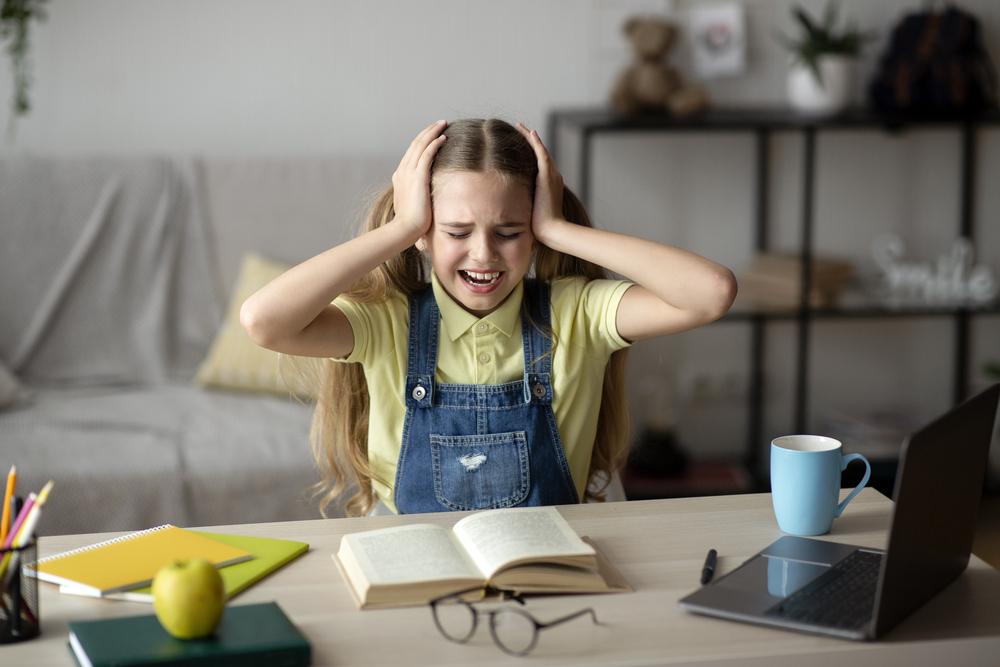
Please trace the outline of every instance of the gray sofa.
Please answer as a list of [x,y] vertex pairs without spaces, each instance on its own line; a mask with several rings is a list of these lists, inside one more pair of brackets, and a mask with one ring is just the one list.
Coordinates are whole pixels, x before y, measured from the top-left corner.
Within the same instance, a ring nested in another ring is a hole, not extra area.
[[41,534],[139,529],[166,522],[187,526],[319,517],[308,488],[317,478],[307,440],[311,406],[285,397],[198,387],[191,380],[220,328],[242,256],[250,251],[291,264],[347,238],[363,211],[365,198],[389,180],[394,160],[373,158],[220,159],[149,157],[60,157],[16,156],[0,158],[0,473],[17,463],[20,491],[37,490],[50,478],[56,482],[39,530]]

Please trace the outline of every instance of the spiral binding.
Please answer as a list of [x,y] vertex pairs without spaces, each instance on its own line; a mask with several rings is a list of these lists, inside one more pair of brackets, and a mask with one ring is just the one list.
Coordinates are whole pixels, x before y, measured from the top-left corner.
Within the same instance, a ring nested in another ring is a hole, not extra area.
[[100,548],[117,543],[133,539],[151,533],[165,529],[175,527],[171,524],[165,524],[155,527],[131,533],[97,543],[42,558],[31,564],[31,566],[70,556]]

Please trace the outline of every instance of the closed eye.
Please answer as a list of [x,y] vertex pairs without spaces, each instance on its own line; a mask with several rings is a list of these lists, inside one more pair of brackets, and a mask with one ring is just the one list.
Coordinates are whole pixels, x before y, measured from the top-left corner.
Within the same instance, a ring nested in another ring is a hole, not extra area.
[[515,239],[519,237],[522,232],[517,232],[506,234],[501,233],[497,232],[497,236],[502,239],[509,240]]

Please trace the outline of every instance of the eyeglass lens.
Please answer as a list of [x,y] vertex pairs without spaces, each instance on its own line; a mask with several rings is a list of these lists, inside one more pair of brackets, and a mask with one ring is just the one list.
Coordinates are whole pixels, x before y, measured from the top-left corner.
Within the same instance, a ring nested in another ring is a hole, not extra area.
[[509,653],[521,655],[531,650],[535,644],[536,636],[536,626],[530,617],[516,609],[499,609],[492,614],[490,620],[490,628],[494,638],[498,645]]
[[471,606],[460,600],[454,599],[440,601],[434,605],[433,609],[435,621],[440,631],[450,640],[463,643],[469,639],[475,630],[476,622],[476,613]]

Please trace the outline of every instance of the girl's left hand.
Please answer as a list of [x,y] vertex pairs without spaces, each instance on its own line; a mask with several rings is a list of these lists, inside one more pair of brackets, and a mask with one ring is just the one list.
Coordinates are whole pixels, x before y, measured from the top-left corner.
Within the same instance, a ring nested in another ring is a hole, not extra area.
[[534,150],[537,160],[538,168],[531,220],[532,233],[539,242],[545,243],[546,233],[558,223],[564,221],[562,206],[563,196],[563,179],[536,131],[530,130],[522,123],[518,121],[517,128],[525,137]]

